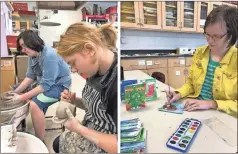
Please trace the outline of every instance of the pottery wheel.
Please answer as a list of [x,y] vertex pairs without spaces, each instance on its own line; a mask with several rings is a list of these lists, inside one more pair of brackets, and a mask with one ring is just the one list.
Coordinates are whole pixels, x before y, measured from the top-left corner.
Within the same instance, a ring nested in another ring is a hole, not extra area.
[[24,105],[26,103],[24,102],[17,103],[15,104],[6,104],[3,102],[4,101],[0,99],[0,105],[1,111],[5,111],[18,108]]
[[0,106],[1,112],[6,112],[10,111],[8,112],[10,113],[4,114],[1,113],[0,120],[0,124],[3,125],[8,123],[11,119],[15,112],[12,112],[12,110],[22,107],[24,105],[25,105],[26,102],[22,102],[14,104],[10,104],[9,106],[9,104],[5,104],[1,98],[0,100]]

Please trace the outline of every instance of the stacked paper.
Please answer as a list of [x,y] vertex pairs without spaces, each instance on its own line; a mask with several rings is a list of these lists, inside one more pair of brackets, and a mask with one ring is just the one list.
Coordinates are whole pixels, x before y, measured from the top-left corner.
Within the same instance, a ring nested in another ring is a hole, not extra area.
[[141,121],[137,118],[138,119],[134,119],[121,121],[121,153],[139,153],[144,152],[144,151],[146,144],[146,132],[145,128],[142,127],[142,125]]

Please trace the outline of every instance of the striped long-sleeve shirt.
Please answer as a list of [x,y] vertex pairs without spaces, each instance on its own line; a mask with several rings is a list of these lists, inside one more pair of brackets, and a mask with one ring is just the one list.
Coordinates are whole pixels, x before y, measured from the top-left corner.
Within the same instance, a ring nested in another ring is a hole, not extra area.
[[198,98],[198,99],[207,100],[213,100],[213,96],[212,92],[213,86],[213,82],[215,69],[219,66],[219,62],[213,61],[210,57],[209,59],[209,63],[208,63],[206,76],[203,84],[201,92]]

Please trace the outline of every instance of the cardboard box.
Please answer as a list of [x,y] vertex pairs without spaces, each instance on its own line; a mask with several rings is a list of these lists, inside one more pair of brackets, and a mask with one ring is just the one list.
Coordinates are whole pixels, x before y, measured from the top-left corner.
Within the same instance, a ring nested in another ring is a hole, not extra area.
[[20,11],[18,10],[28,11],[28,3],[18,3],[14,2],[13,5],[14,11]]
[[11,90],[10,86],[12,86],[16,84],[16,75],[15,60],[15,56],[9,56],[7,57],[2,57],[0,58],[1,64],[1,76],[0,74],[1,78],[0,77],[1,81],[1,93],[7,92],[7,91]]
[[28,65],[28,56],[24,56],[21,55],[17,56],[16,60],[17,62],[16,69],[17,67],[17,72],[18,82],[21,82],[26,76],[27,69]]

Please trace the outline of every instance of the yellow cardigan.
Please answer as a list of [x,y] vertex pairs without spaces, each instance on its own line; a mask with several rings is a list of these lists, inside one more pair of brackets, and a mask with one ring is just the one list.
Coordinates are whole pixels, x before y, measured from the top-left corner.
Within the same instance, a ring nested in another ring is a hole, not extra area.
[[[216,68],[214,73],[213,90],[213,95],[214,101],[216,101],[218,106],[217,110],[225,112],[230,115],[237,118],[237,101],[238,97],[237,92],[237,55],[238,49],[234,46],[232,46],[220,62],[220,66]],[[195,98],[199,96],[202,88],[203,83],[205,79],[209,57],[209,53],[210,51],[208,46],[203,46],[198,48],[193,57],[193,62],[190,68],[189,72],[189,76],[185,84],[180,88],[175,91],[180,92],[182,98],[187,97]]]

